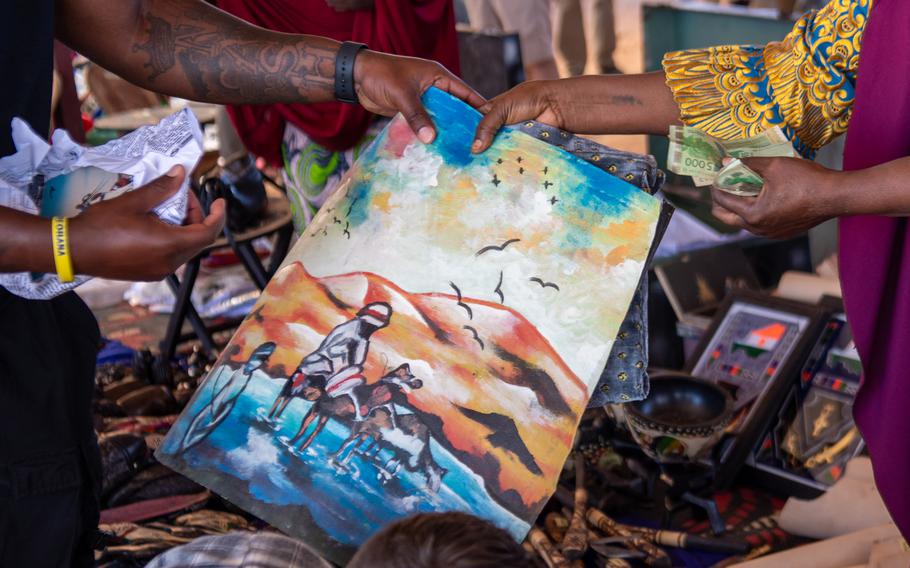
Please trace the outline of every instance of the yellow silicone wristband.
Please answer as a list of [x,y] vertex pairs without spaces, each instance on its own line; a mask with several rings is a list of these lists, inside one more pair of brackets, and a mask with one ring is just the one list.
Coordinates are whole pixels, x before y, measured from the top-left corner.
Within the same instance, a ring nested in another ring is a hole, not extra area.
[[67,218],[53,217],[52,224],[53,253],[57,275],[60,281],[64,283],[72,282],[74,278],[72,263],[69,247]]

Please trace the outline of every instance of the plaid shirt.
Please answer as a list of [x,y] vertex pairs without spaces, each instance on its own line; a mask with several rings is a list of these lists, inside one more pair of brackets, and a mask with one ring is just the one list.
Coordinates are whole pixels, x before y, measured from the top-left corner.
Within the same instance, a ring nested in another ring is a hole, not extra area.
[[234,567],[263,568],[332,568],[332,565],[321,558],[304,543],[276,533],[260,532],[233,532],[227,534],[202,537],[182,546],[170,550],[158,556],[149,563],[145,568]]

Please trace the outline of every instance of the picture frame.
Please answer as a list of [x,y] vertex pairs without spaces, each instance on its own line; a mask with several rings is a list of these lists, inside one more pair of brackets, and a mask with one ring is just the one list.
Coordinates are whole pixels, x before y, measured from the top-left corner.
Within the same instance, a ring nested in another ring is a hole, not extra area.
[[826,320],[823,308],[747,290],[737,290],[728,294],[686,366],[686,371],[694,376],[714,382],[729,389],[734,399],[734,416],[728,429],[726,439],[719,444],[716,455],[716,484],[720,487],[727,486],[746,462],[774,419],[781,404],[795,381]]
[[824,326],[799,374],[799,380],[792,385],[776,416],[748,460],[748,464],[759,479],[765,479],[786,490],[790,494],[809,499],[824,492],[842,476],[848,461],[862,452],[865,446],[853,420],[852,406],[860,384],[862,369],[840,298],[825,296],[819,305],[828,312]]
[[704,328],[709,325],[714,314],[727,294],[734,290],[760,290],[761,286],[753,268],[740,247],[734,243],[684,253],[655,265],[654,271],[679,321]]

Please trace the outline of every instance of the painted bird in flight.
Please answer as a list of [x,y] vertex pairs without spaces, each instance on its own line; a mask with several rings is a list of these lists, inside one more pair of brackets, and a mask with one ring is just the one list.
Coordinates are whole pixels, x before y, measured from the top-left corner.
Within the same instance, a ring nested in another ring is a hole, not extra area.
[[503,282],[503,273],[501,270],[500,274],[499,281],[495,290],[493,291],[500,297],[500,303],[504,305],[504,295],[501,286]]
[[479,344],[481,350],[485,350],[484,342],[480,339],[479,335],[476,329],[471,326],[466,325],[462,328],[471,332],[474,340]]
[[449,282],[451,288],[455,291],[457,298],[457,305],[463,308],[467,312],[469,319],[473,319],[473,312],[470,306],[462,301],[463,299],[460,289],[453,282]]
[[543,288],[551,287],[558,291],[561,291],[558,285],[552,282],[545,281],[538,277],[531,277],[529,280],[538,284]]
[[520,242],[520,239],[516,238],[512,238],[505,241],[500,245],[493,245],[485,246],[475,253],[475,256],[478,257],[488,252],[493,251],[497,251],[502,252],[510,245],[517,242]]

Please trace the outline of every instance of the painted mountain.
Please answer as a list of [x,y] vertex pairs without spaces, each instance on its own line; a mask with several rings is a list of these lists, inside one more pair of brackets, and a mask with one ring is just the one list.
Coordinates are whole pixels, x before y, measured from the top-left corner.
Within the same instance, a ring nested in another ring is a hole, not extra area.
[[510,129],[503,130],[487,153],[475,156],[469,150],[479,115],[458,100],[432,88],[423,99],[439,130],[434,143],[422,145],[399,116],[361,156],[303,234],[158,451],[159,459],[289,534],[303,539],[330,559],[342,564],[356,547],[387,523],[420,511],[466,511],[490,520],[521,539],[554,489],[590,393],[599,378],[653,246],[660,210],[659,200],[557,148]]
[[[300,353],[310,353],[333,327],[353,318],[359,308],[373,302],[386,302],[393,308],[390,326],[375,333],[363,375],[374,380],[390,369],[406,362],[423,386],[410,392],[408,402],[430,427],[435,440],[486,480],[488,493],[500,504],[525,516],[536,512],[553,491],[553,481],[562,467],[579,418],[575,409],[583,408],[588,395],[585,388],[536,329],[519,314],[501,305],[465,299],[473,314],[473,322],[480,329],[501,329],[508,332],[481,336],[478,342],[470,331],[464,329],[465,313],[452,294],[410,294],[375,274],[352,274],[321,279],[312,278],[299,263],[286,266],[274,279],[256,311],[256,317],[239,329],[228,350],[232,361],[242,363],[258,345],[271,340],[279,346],[268,363],[279,373],[267,373],[282,378],[300,362]],[[305,303],[286,302],[281,298],[307,298]],[[464,352],[472,353],[470,364],[466,364]]]

